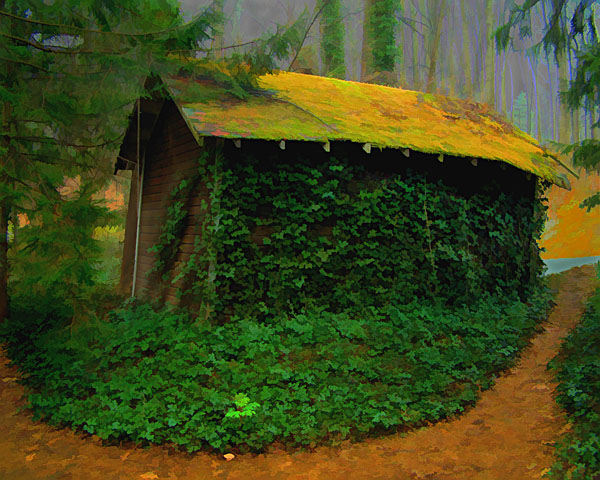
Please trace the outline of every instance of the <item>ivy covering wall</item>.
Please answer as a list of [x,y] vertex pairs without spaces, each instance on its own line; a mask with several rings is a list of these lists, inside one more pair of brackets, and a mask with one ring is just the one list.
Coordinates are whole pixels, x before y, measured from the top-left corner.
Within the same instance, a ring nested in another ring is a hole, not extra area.
[[[253,148],[232,149],[225,152],[219,146],[210,158],[205,154],[199,162],[199,170],[211,193],[210,202],[203,203],[202,222],[196,226],[198,234],[194,252],[182,267],[163,271],[163,282],[181,281],[177,292],[183,303],[201,309],[205,316],[223,322],[233,315],[240,317],[273,318],[314,305],[332,312],[351,311],[361,313],[393,304],[405,304],[417,298],[425,302],[451,306],[468,304],[487,294],[517,292],[524,301],[534,285],[538,284],[543,266],[535,240],[540,238],[546,211],[542,195],[547,183],[536,189],[535,199],[526,192],[512,191],[496,181],[479,186],[473,194],[434,178],[426,169],[398,168],[383,172],[349,155],[330,154],[308,148],[288,148],[284,151]],[[161,237],[164,247],[174,244],[169,229],[180,233],[185,211],[180,200],[175,212],[179,227],[167,218]],[[162,266],[174,264],[158,254]]]

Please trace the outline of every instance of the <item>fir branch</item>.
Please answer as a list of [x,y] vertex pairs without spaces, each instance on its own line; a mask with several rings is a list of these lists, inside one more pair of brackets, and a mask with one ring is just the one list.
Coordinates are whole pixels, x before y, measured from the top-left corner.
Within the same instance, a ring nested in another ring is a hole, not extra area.
[[204,14],[204,11],[190,22],[177,26],[158,31],[141,33],[127,32],[106,31],[74,26],[72,25],[60,24],[35,20],[13,14],[12,13],[0,10],[0,16],[6,17],[26,23],[43,26],[76,31],[80,32],[119,36],[126,37],[146,37],[157,36],[169,33],[186,28],[193,23]]
[[209,52],[219,50],[221,51],[229,49],[236,48],[248,45],[257,43],[257,40],[253,40],[239,44],[226,46],[227,47],[208,48],[186,49],[169,50],[166,52],[170,53],[191,52]]
[[11,63],[28,66],[32,67],[39,70],[48,73],[52,73],[48,70],[44,68],[34,64],[20,60],[9,59],[2,57],[0,57],[0,61],[5,61]]
[[3,33],[0,33],[0,36],[19,42],[24,45],[30,46],[38,50],[49,53],[64,54],[72,55],[73,54],[97,54],[120,55],[126,54],[128,50],[122,50],[118,51],[112,50],[92,50],[72,49],[68,47],[57,46],[53,47],[46,46],[38,42],[32,42],[23,38]]
[[16,136],[11,135],[10,138],[18,140],[26,141],[31,142],[39,142],[54,143],[62,146],[78,148],[98,148],[102,147],[119,142],[122,136],[117,137],[114,139],[98,144],[76,144],[68,142],[63,140],[59,140],[52,138],[48,137]]

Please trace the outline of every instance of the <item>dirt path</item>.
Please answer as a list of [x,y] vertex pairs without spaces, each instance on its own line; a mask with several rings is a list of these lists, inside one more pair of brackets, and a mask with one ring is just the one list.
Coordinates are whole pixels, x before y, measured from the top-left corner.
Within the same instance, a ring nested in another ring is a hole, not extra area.
[[553,383],[544,366],[557,352],[561,339],[575,324],[582,313],[585,299],[590,296],[596,283],[593,266],[573,268],[558,278],[559,295],[545,332],[535,338],[532,346],[525,350],[521,363],[498,381],[493,389],[484,393],[479,403],[462,417],[401,436],[397,435],[334,448],[326,447],[318,448],[315,453],[293,453],[277,450],[259,456],[241,455],[230,461],[204,454],[188,455],[159,447],[140,449],[133,447],[102,447],[99,440],[74,433],[68,429],[58,430],[32,420],[28,412],[16,413],[23,387],[15,383],[16,371],[8,367],[5,356],[0,361],[0,479],[7,480],[52,479],[56,480],[179,479],[200,480],[216,478],[233,480],[274,479],[345,479],[516,480],[539,479],[552,462],[553,442],[565,427],[565,421],[552,397]]

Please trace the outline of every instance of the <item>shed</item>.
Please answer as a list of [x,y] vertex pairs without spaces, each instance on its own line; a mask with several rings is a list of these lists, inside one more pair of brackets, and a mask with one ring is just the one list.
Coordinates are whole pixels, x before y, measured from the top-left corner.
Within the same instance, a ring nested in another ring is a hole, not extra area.
[[[216,152],[221,151],[224,158],[239,165],[248,154],[267,159],[275,169],[290,162],[299,151],[317,163],[328,162],[332,156],[348,158],[384,175],[410,168],[427,172],[431,181],[441,180],[470,195],[493,183],[498,193],[513,191],[534,201],[540,180],[571,189],[567,177],[559,171],[560,164],[530,136],[515,127],[486,105],[408,90],[289,72],[276,72],[258,78],[260,89],[243,101],[234,97],[209,80],[196,78],[171,78],[159,80],[166,86],[166,95],[137,102],[114,168],[134,170],[127,219],[120,287],[133,294],[152,293],[158,281],[148,276],[157,256],[147,250],[158,242],[173,197],[172,191],[183,179],[193,177],[198,168],[197,160],[204,152],[214,165]],[[198,227],[203,214],[202,201],[208,202],[213,184],[196,184],[184,203],[185,217],[181,238],[174,242],[173,263],[169,268],[176,270],[193,256],[195,240],[200,234]],[[273,230],[258,223],[247,233],[253,242],[261,245]],[[177,304],[175,273],[167,276],[167,285],[163,293],[166,300]],[[325,222],[319,232],[330,235],[335,222]],[[138,178],[142,194],[138,195]]]

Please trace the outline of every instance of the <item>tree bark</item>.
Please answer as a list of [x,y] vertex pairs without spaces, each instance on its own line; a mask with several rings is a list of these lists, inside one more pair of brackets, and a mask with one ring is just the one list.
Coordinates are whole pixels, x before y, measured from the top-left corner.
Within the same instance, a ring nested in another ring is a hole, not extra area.
[[[413,83],[412,88],[417,91],[421,89],[421,84],[419,72],[419,41],[418,34],[415,27],[412,32],[412,57],[413,77],[412,75]],[[410,6],[411,18],[417,18],[417,10],[414,5],[410,1]]]
[[[216,25],[214,25],[215,29],[215,35],[213,39],[212,46],[214,52],[215,58],[223,58],[223,52],[222,48],[224,45],[224,22],[220,22]],[[224,0],[216,0],[215,7],[220,13],[224,13]]]
[[[8,254],[8,244],[7,240],[8,234],[8,221],[10,210],[10,205],[5,198],[0,201],[0,323],[4,323],[8,317],[9,311],[8,284],[9,267]],[[12,111],[11,104],[5,101],[2,105],[2,131],[10,131],[9,127]],[[9,161],[9,141],[8,137],[3,137],[0,141],[0,145],[7,151],[0,159],[2,169],[6,168]],[[6,184],[7,177],[3,172],[1,178],[2,184]],[[5,4],[5,0],[0,0],[0,10],[4,10]],[[6,76],[10,78],[10,71],[6,71]],[[9,79],[8,84],[12,83]]]
[[494,89],[495,85],[494,68],[495,51],[493,41],[494,40],[490,38],[494,27],[493,4],[493,0],[486,0],[485,7],[485,22],[484,39],[486,47],[485,50],[485,65],[484,69],[485,73],[483,84],[483,101],[494,108],[495,106],[495,94]]
[[8,232],[8,220],[10,207],[4,202],[0,206],[0,290],[0,324],[7,320],[9,310],[8,293],[8,274],[9,270],[8,257],[8,244],[7,240]]
[[345,62],[345,26],[341,19],[340,10],[340,0],[318,0],[317,7],[322,11],[319,23],[320,41],[320,54],[324,67],[323,74],[337,78],[345,79],[346,75]]
[[432,26],[433,31],[429,51],[429,60],[428,75],[426,91],[431,93],[437,90],[436,81],[436,73],[439,49],[444,16],[445,14],[446,0],[434,0],[434,9],[429,13],[429,17],[434,17],[434,22]]
[[364,0],[364,9],[363,32],[363,40],[361,56],[361,81],[364,81],[367,77],[373,73],[372,37],[369,26],[371,21],[371,17],[375,0]]
[[471,59],[473,54],[472,51],[472,44],[470,40],[469,29],[469,23],[467,20],[467,2],[461,1],[461,8],[462,32],[462,59],[464,74],[464,82],[463,93],[466,98],[472,98],[473,91],[472,78],[472,70]]
[[[570,133],[570,125],[571,117],[565,101],[561,98],[559,100],[560,115],[559,124],[559,142],[564,143],[570,143],[571,136]],[[562,51],[558,57],[559,67],[559,91],[566,91],[568,88],[568,65],[566,52]]]

